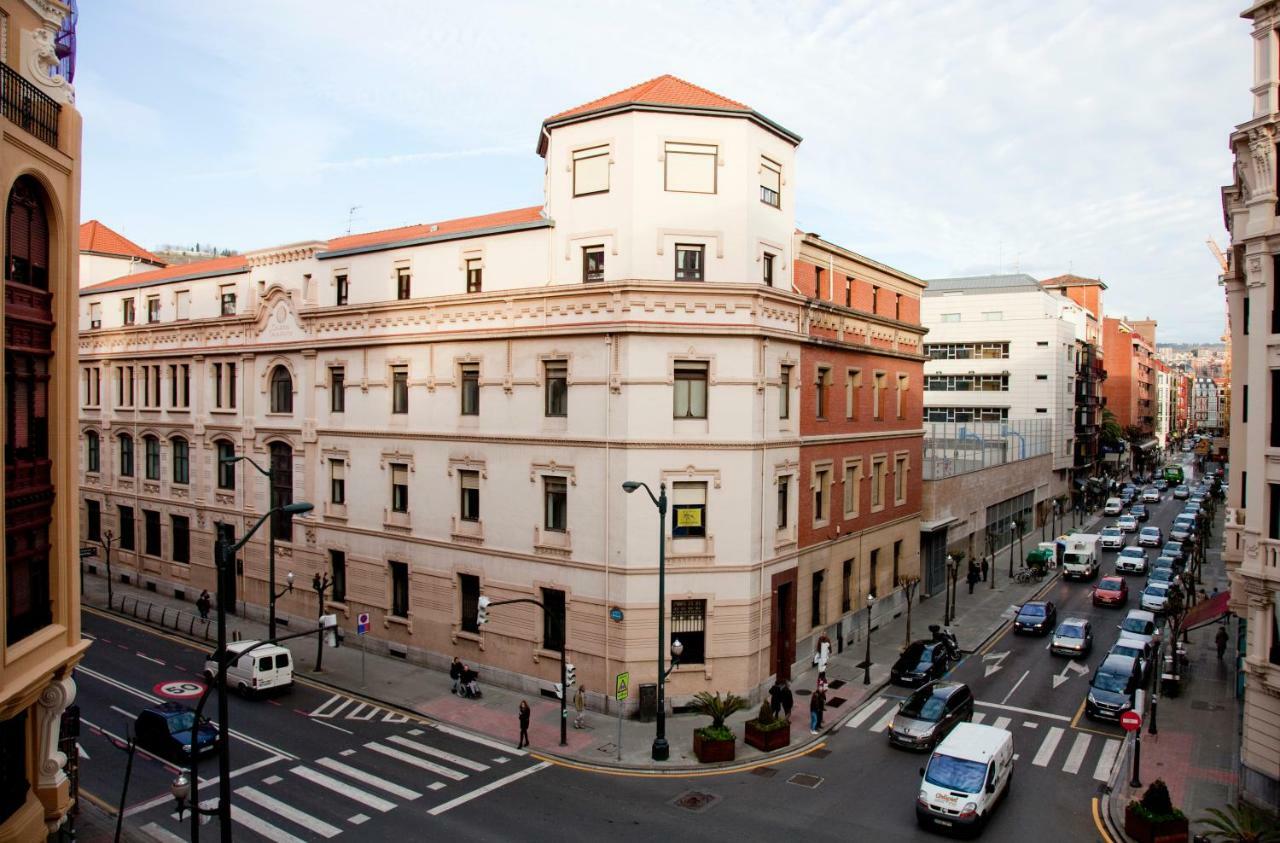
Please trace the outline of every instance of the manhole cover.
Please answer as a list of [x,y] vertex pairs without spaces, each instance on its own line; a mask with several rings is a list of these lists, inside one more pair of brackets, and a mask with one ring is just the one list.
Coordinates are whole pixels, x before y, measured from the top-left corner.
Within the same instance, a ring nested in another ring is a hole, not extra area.
[[750,771],[752,775],[763,778],[773,778],[777,773],[777,769],[770,767],[756,767]]
[[813,751],[809,753],[809,757],[818,758],[820,759],[828,757],[832,752],[830,749],[822,748]]
[[833,697],[826,701],[826,707],[838,707],[848,700],[844,699],[846,698],[836,696],[838,697]]
[[1191,708],[1196,710],[1211,711],[1219,711],[1224,710],[1224,705],[1203,700],[1193,700],[1190,704]]
[[812,789],[816,789],[822,782],[824,778],[808,774],[798,773],[791,776],[787,781],[790,783]]
[[798,689],[793,693],[797,696],[808,696],[812,694],[812,691],[807,689]]
[[833,690],[838,690],[846,684],[846,680],[838,679],[834,679],[829,684],[829,688]]
[[701,812],[706,810],[718,801],[719,797],[709,793],[696,791],[689,791],[675,798],[671,804],[677,807],[694,812]]

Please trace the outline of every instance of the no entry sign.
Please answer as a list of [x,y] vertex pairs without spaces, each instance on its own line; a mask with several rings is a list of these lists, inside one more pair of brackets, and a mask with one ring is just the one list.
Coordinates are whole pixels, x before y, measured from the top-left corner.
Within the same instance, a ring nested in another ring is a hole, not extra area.
[[158,695],[171,699],[192,699],[200,697],[206,686],[202,683],[191,680],[173,680],[155,685],[152,690]]
[[1142,717],[1137,711],[1127,711],[1121,715],[1120,723],[1125,730],[1130,732],[1140,730],[1142,723]]

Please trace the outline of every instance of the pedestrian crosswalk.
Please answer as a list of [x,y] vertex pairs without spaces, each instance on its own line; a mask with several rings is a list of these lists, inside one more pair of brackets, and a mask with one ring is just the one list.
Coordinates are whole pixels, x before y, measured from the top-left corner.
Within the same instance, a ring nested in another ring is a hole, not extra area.
[[[1064,725],[1045,724],[1026,710],[1014,709],[1020,716],[1020,725],[1010,716],[979,710],[973,713],[972,722],[1010,730],[1015,735],[1015,747],[1036,746],[1030,763],[1034,766],[1048,769],[1058,763],[1063,774],[1076,775],[1086,768],[1086,760],[1096,751],[1091,772],[1093,779],[1107,781],[1122,744],[1121,738],[1108,738],[1077,730],[1068,730],[1067,718],[1049,714],[1041,716],[1055,719]],[[889,696],[880,696],[869,701],[853,714],[845,724],[846,728],[861,729],[878,734],[886,732],[902,700]],[[1026,757],[1025,751],[1019,749],[1021,757]]]
[[387,710],[371,703],[363,702],[351,697],[340,694],[335,694],[306,715],[319,719],[343,719],[357,721],[371,721],[376,718],[382,722],[395,724],[408,722],[409,718],[407,715]]

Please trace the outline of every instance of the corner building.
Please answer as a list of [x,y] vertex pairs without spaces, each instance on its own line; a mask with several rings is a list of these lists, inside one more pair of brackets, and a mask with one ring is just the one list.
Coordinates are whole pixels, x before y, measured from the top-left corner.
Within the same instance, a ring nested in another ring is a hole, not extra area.
[[[558,681],[560,634],[595,706],[618,672],[631,671],[633,683],[656,682],[658,517],[647,496],[622,491],[626,480],[666,483],[673,507],[666,524],[667,634],[685,647],[668,689],[677,700],[709,688],[752,694],[808,657],[812,638],[847,621],[872,589],[892,597],[892,576],[916,572],[919,494],[911,475],[919,461],[920,281],[795,229],[796,135],[742,104],[666,75],[546,119],[536,149],[546,162],[543,206],[271,248],[120,277],[81,290],[84,540],[96,544],[113,531],[113,574],[188,599],[215,585],[213,550],[280,502],[310,500],[313,513],[275,522],[278,591],[289,570],[301,585],[276,604],[286,620],[333,610],[350,633],[360,612],[371,614],[371,647],[443,669],[455,653],[490,681],[537,692]],[[266,528],[250,544],[223,591],[235,611],[263,615],[268,590]],[[528,604],[495,607],[482,628],[475,621],[480,594],[496,600],[533,597],[567,613],[567,630]],[[856,302],[812,279],[834,268],[859,284]],[[850,369],[862,373],[853,416],[837,390]],[[242,463],[228,468],[218,458],[242,454],[271,469],[270,481]],[[322,608],[307,585],[317,573],[335,582]]]

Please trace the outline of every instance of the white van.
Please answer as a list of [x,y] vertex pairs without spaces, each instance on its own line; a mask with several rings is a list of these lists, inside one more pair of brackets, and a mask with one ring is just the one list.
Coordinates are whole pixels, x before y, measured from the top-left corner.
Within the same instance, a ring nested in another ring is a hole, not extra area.
[[984,827],[996,805],[1010,791],[1014,760],[1013,736],[1009,731],[991,726],[962,722],[933,750],[927,767],[921,770],[922,780],[916,803],[917,822],[922,828],[935,825],[951,829],[971,828],[976,831]]
[[1118,516],[1123,512],[1124,506],[1123,500],[1115,496],[1107,499],[1104,505],[1103,514],[1106,516]]
[[[257,646],[261,643],[255,639],[228,643],[227,650],[234,655],[227,668],[227,685],[244,696],[289,688],[293,682],[293,665],[290,651],[283,646],[268,644]],[[208,681],[213,682],[217,676],[219,651],[213,650],[206,659],[204,674]]]

